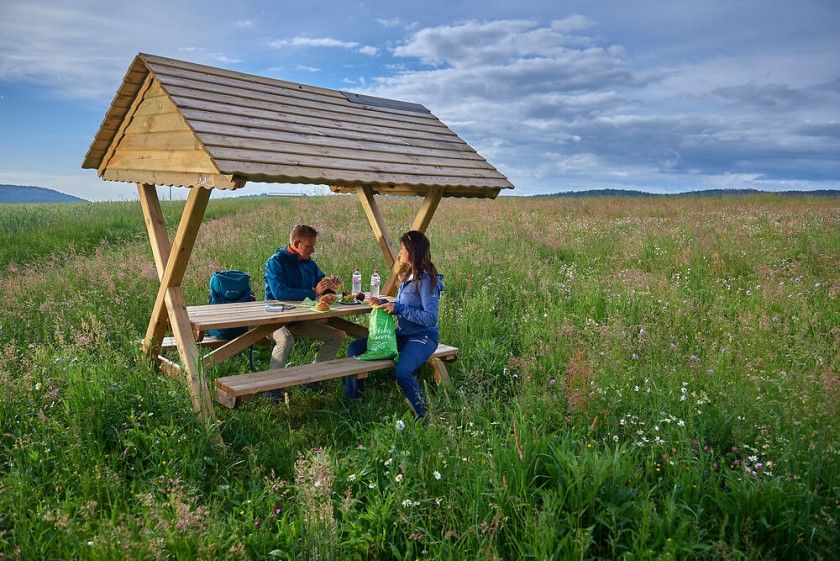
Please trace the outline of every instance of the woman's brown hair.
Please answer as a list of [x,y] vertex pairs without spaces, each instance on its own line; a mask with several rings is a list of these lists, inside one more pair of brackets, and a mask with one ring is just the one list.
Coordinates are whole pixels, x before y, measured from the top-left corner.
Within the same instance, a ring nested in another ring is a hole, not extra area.
[[438,278],[437,270],[430,257],[430,243],[428,239],[422,232],[413,230],[407,232],[401,236],[400,243],[406,247],[409,257],[409,272],[414,278],[415,286],[419,286],[422,274],[425,272],[430,275],[430,292],[433,292],[437,286]]

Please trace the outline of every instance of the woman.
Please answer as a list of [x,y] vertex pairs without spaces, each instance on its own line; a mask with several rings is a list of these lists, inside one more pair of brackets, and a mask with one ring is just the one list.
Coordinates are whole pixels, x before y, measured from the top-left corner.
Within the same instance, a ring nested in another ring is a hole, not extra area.
[[[436,350],[438,343],[438,315],[440,294],[443,288],[442,279],[431,260],[429,239],[420,231],[409,231],[400,238],[400,249],[397,260],[408,271],[400,284],[395,302],[381,305],[382,309],[398,318],[399,327],[396,332],[397,344],[400,355],[395,370],[395,376],[400,387],[418,417],[423,418],[426,414],[426,403],[421,387],[414,374]],[[345,397],[361,401],[365,381],[346,376],[345,381]],[[367,338],[354,340],[348,347],[348,356],[358,356],[366,351]]]

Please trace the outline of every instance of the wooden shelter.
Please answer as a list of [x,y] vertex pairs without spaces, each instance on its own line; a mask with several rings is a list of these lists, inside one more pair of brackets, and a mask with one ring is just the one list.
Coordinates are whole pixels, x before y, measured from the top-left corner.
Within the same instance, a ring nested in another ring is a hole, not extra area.
[[[102,179],[136,183],[160,281],[160,285],[143,344],[145,354],[157,358],[168,325],[174,335],[196,410],[209,422],[214,416],[207,385],[198,363],[198,353],[180,286],[212,189],[238,189],[251,182],[326,184],[336,193],[357,193],[390,270],[382,292],[392,295],[399,271],[394,246],[374,197],[383,194],[423,196],[423,200],[410,228],[425,232],[442,197],[495,198],[502,189],[513,188],[512,183],[422,105],[361,95],[261,77],[140,53],[134,59],[88,151],[82,167],[96,170]],[[191,189],[173,241],[165,229],[155,185],[181,186]]]

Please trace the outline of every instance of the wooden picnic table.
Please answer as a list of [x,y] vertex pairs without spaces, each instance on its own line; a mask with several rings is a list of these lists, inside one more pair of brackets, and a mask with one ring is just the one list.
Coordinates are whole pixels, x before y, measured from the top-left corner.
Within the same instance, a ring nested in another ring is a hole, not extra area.
[[[349,321],[345,317],[370,313],[373,307],[364,303],[348,304],[334,303],[329,311],[318,311],[298,301],[271,300],[239,303],[189,306],[186,310],[199,347],[216,347],[202,357],[204,366],[220,363],[250,346],[267,340],[274,331],[286,325],[306,321],[324,322],[354,337],[366,337],[368,332],[365,326]],[[344,358],[325,362],[223,377],[216,380],[217,400],[222,404],[232,408],[259,392],[305,383],[350,375],[362,378],[369,372],[394,366],[392,360],[360,361],[353,358]],[[440,344],[429,361],[436,383],[448,383],[448,374],[442,360],[454,360],[458,352],[457,348]],[[202,335],[209,329],[248,327],[247,332],[231,340],[222,340]],[[172,369],[174,375],[180,376],[180,367],[161,356],[160,360],[167,369]],[[174,348],[176,344],[173,338],[165,338],[162,349]],[[287,310],[275,311],[267,306],[289,306]],[[382,297],[393,302],[393,297]]]
[[[334,303],[329,311],[319,311],[305,305],[299,301],[270,300],[239,303],[188,306],[187,311],[194,334],[198,335],[209,330],[242,327],[250,328],[247,332],[223,344],[204,357],[204,364],[219,363],[266,337],[270,337],[274,331],[288,324],[309,321],[326,322],[352,336],[361,337],[368,336],[366,327],[341,318],[370,313],[372,307],[366,303],[348,304]],[[267,307],[282,305],[290,308],[283,311],[274,311]]]

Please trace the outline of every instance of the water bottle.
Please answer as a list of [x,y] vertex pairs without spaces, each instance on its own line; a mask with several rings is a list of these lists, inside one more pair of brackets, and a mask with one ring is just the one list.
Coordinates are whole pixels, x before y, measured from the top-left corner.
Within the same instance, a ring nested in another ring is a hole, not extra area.
[[380,276],[377,269],[374,269],[373,273],[371,277],[371,290],[370,297],[379,297],[380,283]]
[[352,276],[352,291],[354,296],[360,292],[361,292],[361,280],[362,274],[361,276],[360,268],[357,266]]

